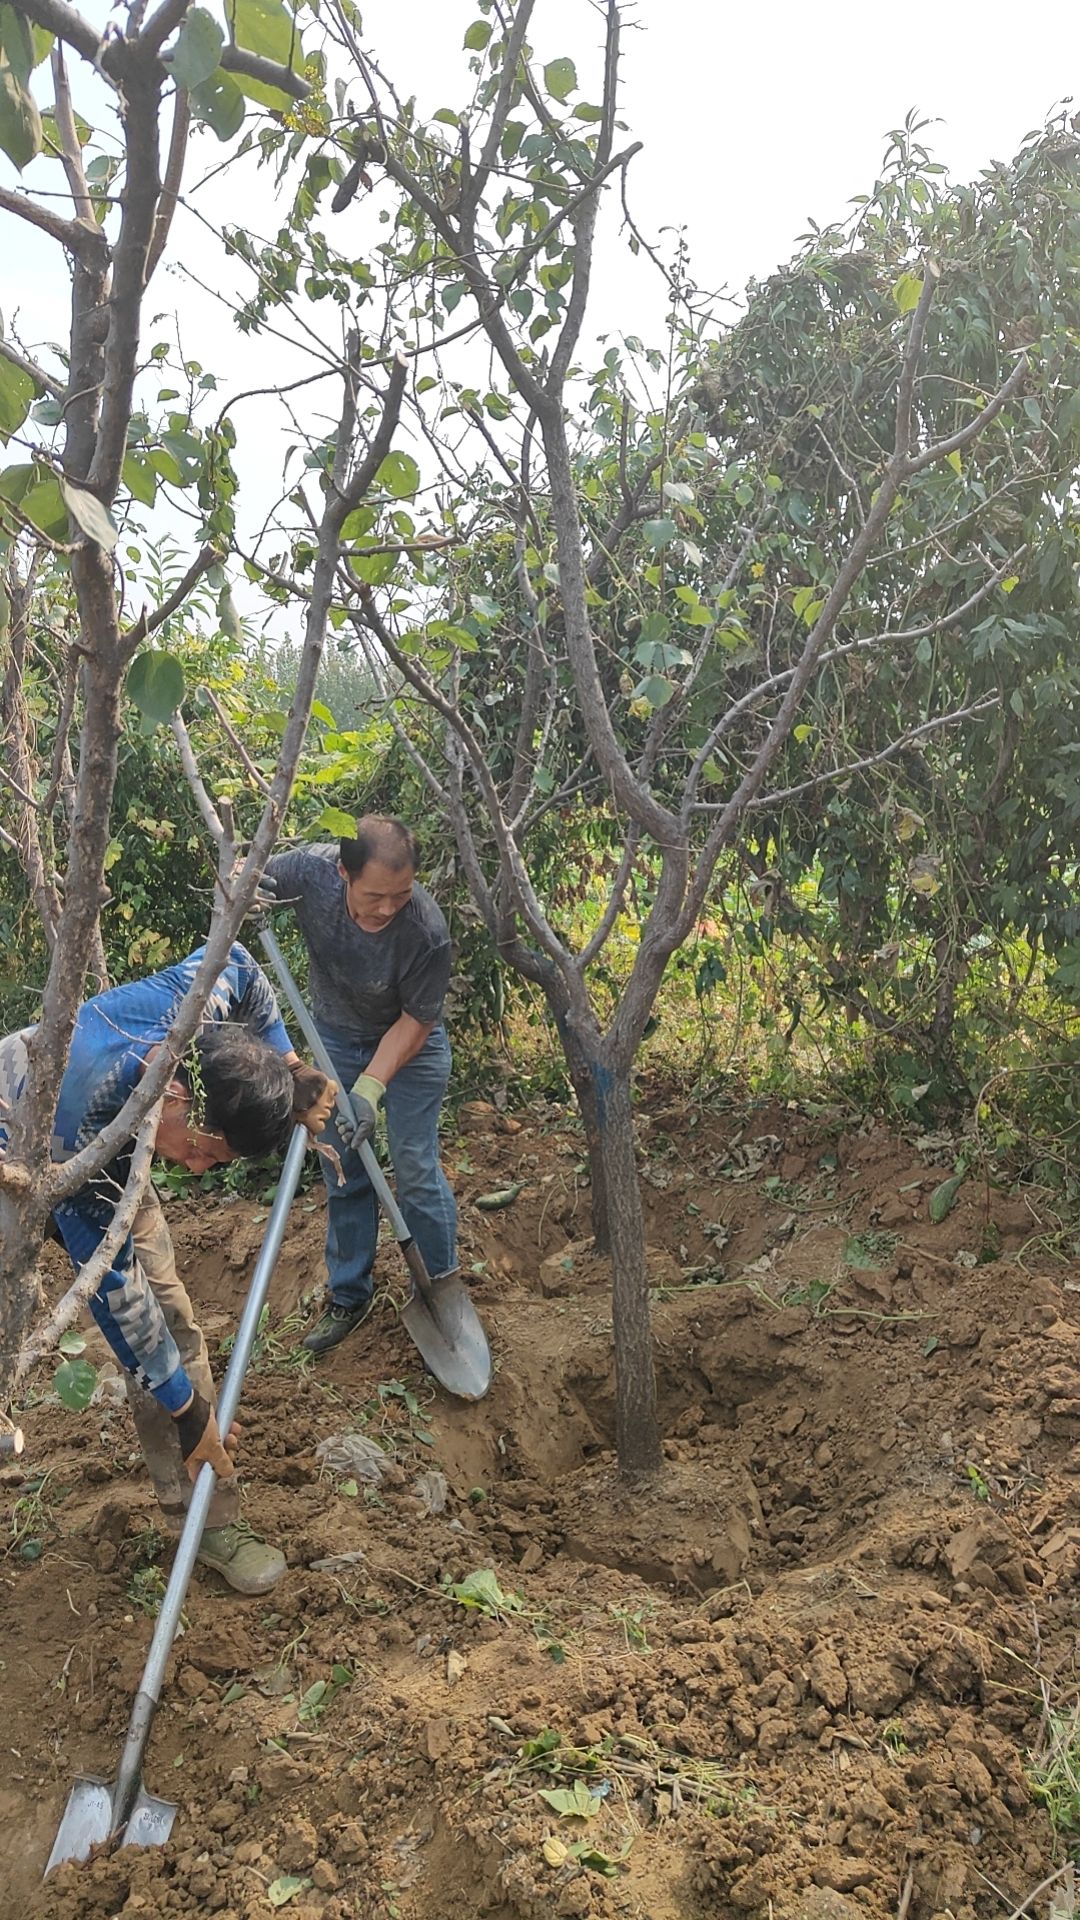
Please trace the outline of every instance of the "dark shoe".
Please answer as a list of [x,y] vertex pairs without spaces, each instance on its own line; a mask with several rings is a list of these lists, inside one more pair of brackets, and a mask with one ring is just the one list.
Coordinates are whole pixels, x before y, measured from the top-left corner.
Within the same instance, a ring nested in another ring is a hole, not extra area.
[[313,1354],[323,1354],[335,1347],[366,1319],[372,1310],[373,1300],[369,1299],[356,1307],[345,1306],[331,1300],[326,1310],[317,1324],[303,1339],[302,1347]]
[[279,1550],[268,1545],[242,1521],[219,1528],[204,1530],[197,1558],[200,1563],[217,1571],[237,1592],[247,1595],[261,1595],[271,1590],[286,1572],[286,1562]]

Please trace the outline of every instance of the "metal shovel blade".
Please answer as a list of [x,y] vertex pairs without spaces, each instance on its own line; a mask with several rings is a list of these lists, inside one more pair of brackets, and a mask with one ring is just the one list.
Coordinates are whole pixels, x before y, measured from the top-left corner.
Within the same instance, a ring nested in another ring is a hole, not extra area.
[[447,1391],[460,1398],[475,1401],[484,1397],[490,1387],[492,1371],[490,1350],[484,1329],[463,1281],[453,1274],[428,1281],[431,1304],[414,1288],[401,1311],[402,1322],[430,1372]]
[[[46,1875],[65,1861],[85,1862],[94,1850],[111,1842],[115,1831],[113,1818],[114,1788],[109,1783],[95,1777],[82,1777],[72,1788],[46,1867]],[[177,1811],[176,1805],[148,1793],[140,1786],[121,1839],[120,1845],[163,1846],[169,1839]]]

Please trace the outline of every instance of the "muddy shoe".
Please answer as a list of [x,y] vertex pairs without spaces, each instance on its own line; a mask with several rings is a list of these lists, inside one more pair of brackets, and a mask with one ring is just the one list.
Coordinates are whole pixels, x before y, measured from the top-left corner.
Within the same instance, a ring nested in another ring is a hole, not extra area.
[[280,1551],[264,1542],[243,1521],[218,1528],[204,1529],[197,1558],[200,1563],[216,1570],[238,1592],[247,1595],[261,1595],[273,1588],[286,1572],[286,1562]]
[[369,1299],[356,1307],[350,1307],[331,1301],[318,1323],[303,1339],[302,1346],[311,1353],[322,1354],[335,1347],[366,1319],[372,1310],[373,1300]]

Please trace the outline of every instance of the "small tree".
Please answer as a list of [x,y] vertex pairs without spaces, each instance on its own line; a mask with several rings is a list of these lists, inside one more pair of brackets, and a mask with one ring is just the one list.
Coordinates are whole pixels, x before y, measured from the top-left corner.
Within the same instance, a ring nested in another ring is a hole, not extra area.
[[[2,699],[7,791],[17,810],[5,840],[20,851],[51,955],[23,1098],[8,1122],[10,1141],[0,1164],[0,1389],[56,1336],[96,1285],[129,1227],[147,1174],[161,1099],[176,1059],[196,1031],[210,989],[251,901],[286,807],[312,704],[343,527],[377,477],[390,449],[404,390],[404,365],[394,361],[379,391],[355,333],[330,365],[343,379],[344,399],[312,521],[313,575],[293,698],[246,856],[238,858],[231,809],[207,794],[181,715],[185,678],[176,657],[150,645],[201,582],[222,568],[235,543],[233,428],[226,409],[210,427],[195,418],[201,370],[186,367],[189,404],[153,420],[136,404],[146,287],[164,253],[181,188],[192,117],[234,143],[251,97],[279,118],[309,96],[323,69],[305,58],[294,17],[278,0],[230,0],[225,25],[187,0],[165,0],[152,12],[137,4],[104,35],[62,0],[15,0],[0,7],[0,147],[20,171],[51,155],[62,167],[72,212],[23,190],[0,186],[7,258],[17,258],[21,222],[52,238],[65,265],[71,312],[69,343],[54,373],[11,340],[0,339],[0,433],[25,454],[0,474],[0,530],[7,583],[0,595],[0,640],[6,653]],[[163,1047],[123,1109],[96,1140],[60,1167],[50,1164],[53,1121],[71,1033],[88,970],[105,977],[99,923],[125,682],[152,724],[172,720],[189,782],[205,817],[220,828],[216,886],[203,963]],[[23,1346],[36,1295],[31,1281],[44,1218],[107,1163],[135,1133],[131,1173],[106,1241],[37,1340]],[[172,592],[131,619],[122,602],[116,518],[154,500],[160,486],[194,497],[201,520],[201,545]],[[35,587],[49,567],[70,579],[71,629],[55,637],[57,715],[50,768],[38,767],[19,689],[34,638]],[[105,86],[112,141],[88,164],[89,123],[75,111],[67,67],[68,49],[82,61],[89,112]],[[43,115],[36,97],[43,62],[51,64],[54,104]],[[52,834],[62,808],[62,881],[54,874]],[[217,573],[221,619],[232,619],[224,573]],[[163,167],[161,121],[172,113]]]
[[[564,55],[535,62],[530,40],[534,0],[485,4],[464,37],[474,80],[470,100],[421,122],[361,46],[352,9],[332,0],[323,20],[346,74],[338,88],[340,160],[313,176],[311,161],[271,256],[233,237],[262,279],[248,318],[258,323],[310,265],[323,294],[373,276],[340,255],[317,223],[321,193],[336,179],[335,214],[372,192],[388,231],[375,250],[392,290],[393,324],[413,360],[432,354],[436,370],[413,384],[418,424],[442,473],[438,516],[429,532],[399,526],[397,548],[361,513],[338,571],[339,602],[388,698],[397,686],[430,721],[418,724],[400,702],[387,710],[403,747],[452,824],[467,883],[504,960],[542,988],[560,1034],[588,1140],[595,1233],[613,1256],[618,1458],[629,1473],[659,1464],[643,1222],[634,1151],[630,1074],[669,959],[700,918],[717,862],[763,816],[997,706],[996,693],[938,704],[913,725],[897,714],[869,756],[849,764],[824,754],[795,781],[774,782],[808,696],[827,666],[913,637],[866,570],[902,514],[914,520],[923,567],[939,542],[934,478],[984,443],[999,453],[1028,362],[1004,342],[979,379],[955,388],[949,327],[930,320],[957,236],[948,205],[924,192],[923,217],[897,221],[895,184],[886,180],[865,220],[872,266],[841,303],[838,324],[876,332],[875,381],[857,473],[831,448],[842,490],[828,526],[813,527],[789,457],[798,435],[816,431],[815,402],[796,391],[769,431],[724,434],[721,460],[710,451],[719,365],[700,371],[711,320],[677,256],[666,357],[630,341],[609,350],[584,394],[576,356],[588,305],[596,225],[605,184],[620,180],[633,250],[644,244],[626,212],[626,174],[638,146],[616,150],[620,7],[608,0],[602,76],[594,99],[579,95],[576,62]],[[611,852],[608,893],[595,925],[579,928],[550,877],[550,815],[583,795],[599,811]],[[641,929],[629,975],[617,982],[605,960],[634,888]],[[1007,568],[982,555],[971,523],[963,537],[979,603],[1001,588]],[[475,386],[476,348],[452,378],[446,349],[481,332],[490,352],[489,387]],[[812,248],[795,271],[821,305],[828,279]],[[719,361],[739,367],[739,327],[721,342]],[[918,626],[919,637],[950,627],[951,604]],[[941,386],[952,398],[928,410],[921,396]]]

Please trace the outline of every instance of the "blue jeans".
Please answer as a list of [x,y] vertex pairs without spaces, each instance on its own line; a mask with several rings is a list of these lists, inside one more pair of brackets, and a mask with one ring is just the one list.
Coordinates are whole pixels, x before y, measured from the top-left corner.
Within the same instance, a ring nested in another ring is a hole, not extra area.
[[[397,1073],[387,1088],[384,1107],[398,1203],[432,1277],[450,1271],[457,1266],[457,1213],[455,1200],[439,1161],[438,1117],[451,1072],[451,1052],[445,1028],[435,1027],[418,1054]],[[359,1156],[343,1144],[335,1122],[331,1122],[322,1138],[340,1154],[343,1183],[338,1183],[337,1170],[323,1159],[322,1168],[328,1196],[326,1255],[329,1294],[334,1303],[353,1308],[371,1298],[378,1229],[378,1205]],[[379,1041],[319,1029],[343,1087],[350,1089],[373,1057]]]

